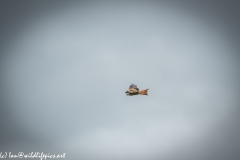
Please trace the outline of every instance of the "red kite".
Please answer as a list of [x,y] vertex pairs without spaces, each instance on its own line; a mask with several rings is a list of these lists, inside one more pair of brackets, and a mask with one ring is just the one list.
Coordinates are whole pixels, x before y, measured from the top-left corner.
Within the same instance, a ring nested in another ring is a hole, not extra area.
[[139,90],[135,84],[132,84],[132,86],[131,84],[128,90],[128,91],[125,92],[127,96],[131,96],[140,94],[141,95],[148,95],[148,89],[143,90],[139,91]]

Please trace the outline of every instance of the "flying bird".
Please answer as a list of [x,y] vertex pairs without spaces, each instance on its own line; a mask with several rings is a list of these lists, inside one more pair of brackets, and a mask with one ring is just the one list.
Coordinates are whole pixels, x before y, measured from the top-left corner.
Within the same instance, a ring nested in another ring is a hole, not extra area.
[[143,90],[139,91],[139,90],[135,84],[131,84],[133,85],[130,85],[129,89],[125,92],[127,96],[140,95],[138,94],[143,95],[148,95],[148,89]]

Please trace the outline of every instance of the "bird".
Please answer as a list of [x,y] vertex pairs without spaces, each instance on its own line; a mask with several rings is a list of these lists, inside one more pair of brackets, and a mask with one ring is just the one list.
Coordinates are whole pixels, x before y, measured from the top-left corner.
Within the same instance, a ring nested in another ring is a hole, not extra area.
[[138,90],[137,85],[133,84],[131,84],[129,88],[125,93],[126,93],[126,96],[141,95],[148,95],[148,90],[150,89],[141,90],[140,92],[139,89]]

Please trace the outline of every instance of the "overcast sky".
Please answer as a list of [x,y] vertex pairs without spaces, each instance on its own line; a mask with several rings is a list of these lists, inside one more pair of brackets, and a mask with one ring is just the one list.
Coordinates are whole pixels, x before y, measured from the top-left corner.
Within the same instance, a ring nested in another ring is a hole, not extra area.
[[[0,112],[1,127],[0,134],[0,152],[42,152],[54,154],[66,153],[66,159],[77,160],[160,160],[236,160],[240,158],[239,150],[240,146],[239,107],[239,37],[239,26],[238,14],[239,4],[235,3],[214,1],[210,2],[172,1],[147,1],[115,2],[105,1],[99,2],[51,1],[1,1],[0,31],[1,35],[0,40],[1,61],[0,66],[1,105]],[[132,83],[136,84],[141,89],[149,89],[149,96],[126,96],[125,92]]]

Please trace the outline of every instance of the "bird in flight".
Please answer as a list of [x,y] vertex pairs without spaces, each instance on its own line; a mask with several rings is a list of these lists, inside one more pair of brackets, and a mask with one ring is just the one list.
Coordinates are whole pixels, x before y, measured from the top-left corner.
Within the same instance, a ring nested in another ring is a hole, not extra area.
[[143,90],[139,91],[139,90],[135,84],[131,84],[133,85],[130,85],[129,89],[125,92],[127,96],[140,95],[138,94],[143,95],[148,95],[148,89]]

